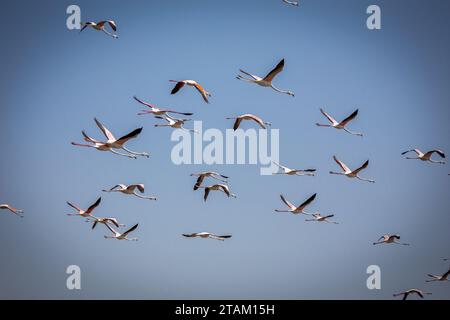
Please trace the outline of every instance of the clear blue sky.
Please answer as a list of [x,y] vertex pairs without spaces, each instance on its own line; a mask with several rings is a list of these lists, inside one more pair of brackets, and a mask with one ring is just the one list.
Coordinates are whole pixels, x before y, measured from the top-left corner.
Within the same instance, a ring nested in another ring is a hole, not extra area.
[[[401,159],[400,152],[413,147],[449,150],[450,67],[449,20],[450,4],[446,1],[375,1],[355,0],[301,1],[301,7],[291,7],[277,0],[215,1],[79,1],[83,20],[115,19],[118,26],[118,41],[92,30],[70,32],[65,26],[67,1],[15,1],[3,6],[0,16],[2,46],[0,52],[0,133],[3,138],[0,172],[0,202],[9,203],[26,210],[24,220],[0,211],[0,298],[244,298],[391,299],[393,293],[416,286],[433,292],[433,299],[449,299],[450,290],[446,283],[425,284],[426,273],[444,273],[449,265],[440,258],[449,257],[449,167]],[[153,127],[157,120],[135,115],[142,108],[132,100],[133,94],[161,106],[194,112],[194,118],[203,120],[204,128],[230,128],[232,123],[224,118],[243,113],[256,113],[280,129],[280,162],[292,167],[317,167],[317,177],[260,176],[258,165],[176,166],[170,160],[172,129]],[[129,144],[130,149],[150,151],[151,158],[134,160],[71,146],[69,141],[80,141],[82,128],[97,137],[101,137],[92,118],[99,118],[119,136],[143,125],[143,133]],[[139,222],[138,243],[102,239],[107,230],[101,226],[93,231],[80,219],[65,216],[70,210],[66,200],[86,207],[101,195],[104,199],[95,214],[116,217],[128,225]],[[204,204],[201,192],[194,192],[191,172],[213,169],[230,176],[230,185],[239,198],[233,200],[216,193]],[[334,214],[340,225],[306,223],[303,216],[277,214],[272,210],[283,207],[278,194],[283,193],[296,204],[317,191],[318,195],[310,210]],[[295,98],[235,80],[239,67],[263,76],[282,58],[286,59],[285,69],[276,79],[277,86],[295,91]],[[313,125],[323,119],[318,108],[322,107],[341,120],[358,107],[361,112],[350,128],[366,133],[363,139]],[[337,168],[331,157],[335,154],[353,168],[370,158],[370,165],[363,175],[377,179],[376,185],[327,174]],[[154,203],[118,194],[102,194],[101,190],[114,184],[144,182],[148,192],[160,198]],[[172,97],[169,79],[197,79],[213,94],[209,106],[190,88]],[[373,3],[382,7],[382,31],[369,31],[366,27],[366,8]],[[74,263],[82,269],[82,291],[67,291],[65,268]],[[181,238],[181,233],[198,231],[233,234],[233,239],[224,242]],[[382,291],[366,289],[366,267],[373,264],[382,267]],[[372,246],[372,242],[384,233],[399,233],[412,246]]]

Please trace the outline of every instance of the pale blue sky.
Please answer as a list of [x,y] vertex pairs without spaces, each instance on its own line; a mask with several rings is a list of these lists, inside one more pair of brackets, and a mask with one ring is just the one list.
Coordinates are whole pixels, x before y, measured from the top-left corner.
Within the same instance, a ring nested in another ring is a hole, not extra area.
[[[83,20],[115,19],[118,26],[118,41],[90,29],[80,34],[65,27],[67,1],[16,1],[4,5],[0,15],[2,46],[0,52],[0,133],[3,138],[0,172],[0,200],[26,210],[24,220],[0,211],[0,298],[107,298],[192,299],[196,298],[345,299],[351,298],[390,299],[393,293],[415,286],[434,293],[430,298],[448,299],[450,291],[447,283],[425,284],[426,273],[444,273],[449,265],[440,258],[449,257],[449,167],[406,160],[399,153],[413,147],[449,150],[450,51],[449,2],[441,0],[426,1],[304,0],[298,8],[283,4],[281,0],[209,1],[79,1]],[[203,120],[204,128],[229,129],[232,124],[224,118],[247,112],[257,114],[280,130],[280,162],[292,167],[317,167],[317,177],[261,176],[256,165],[174,166],[169,155],[175,143],[170,141],[171,129],[153,127],[157,120],[135,114],[142,108],[132,100],[133,94],[158,105],[194,112],[193,118]],[[69,141],[81,141],[81,129],[100,138],[92,118],[97,117],[119,136],[143,125],[143,133],[129,144],[130,149],[151,152],[151,158],[134,160],[71,146]],[[80,219],[65,216],[71,209],[64,203],[68,200],[85,207],[102,195],[104,201],[96,210],[97,215],[115,216],[128,225],[139,222],[138,242],[122,242],[102,239],[107,230],[101,226],[93,231]],[[215,194],[204,204],[201,192],[194,192],[191,172],[213,169],[228,175],[237,200]],[[297,204],[315,192],[319,194],[309,210],[335,214],[340,225],[307,223],[302,216],[277,214],[272,210],[283,207],[278,195],[282,193]],[[239,67],[263,76],[282,58],[286,59],[285,69],[276,79],[276,86],[296,92],[295,98],[235,80]],[[341,120],[357,108],[361,111],[350,127],[366,134],[361,138],[313,125],[324,120],[319,111],[320,106]],[[370,158],[370,164],[363,176],[376,178],[376,185],[327,174],[336,168],[333,153],[354,168]],[[148,193],[158,195],[158,201],[152,202],[116,194],[102,194],[101,190],[116,183],[144,182]],[[172,97],[169,79],[196,79],[213,94],[209,106],[190,87]],[[366,8],[373,3],[382,7],[382,31],[369,31],[366,27]],[[82,269],[82,291],[67,291],[65,268],[74,263]],[[366,267],[373,264],[382,267],[382,291],[366,289]],[[198,231],[233,234],[233,239],[224,242],[180,237],[181,233]],[[372,246],[372,242],[385,233],[398,233],[412,246]]]

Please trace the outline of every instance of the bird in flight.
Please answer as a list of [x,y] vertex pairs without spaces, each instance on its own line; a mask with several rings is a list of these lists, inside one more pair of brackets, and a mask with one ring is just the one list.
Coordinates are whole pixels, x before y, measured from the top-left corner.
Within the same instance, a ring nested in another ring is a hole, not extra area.
[[242,80],[247,82],[254,83],[263,87],[269,87],[278,92],[286,94],[290,96],[294,97],[294,93],[290,91],[286,90],[282,90],[275,87],[272,83],[272,81],[276,75],[282,71],[284,67],[284,59],[282,59],[275,68],[271,71],[263,78],[261,78],[255,75],[253,75],[241,69],[240,68],[240,72],[250,77],[251,78],[248,78],[238,74],[236,78],[239,80]]
[[108,190],[101,190],[104,192],[118,192],[129,195],[133,195],[139,198],[151,200],[156,200],[158,199],[154,196],[145,196],[141,195],[136,192],[136,188],[140,193],[145,193],[145,188],[144,184],[134,184],[130,185],[118,184],[117,185]]
[[313,219],[308,219],[304,220],[310,222],[308,221],[325,222],[335,224],[340,224],[337,222],[331,221],[328,219],[334,217],[334,214],[329,215],[325,216],[323,216],[319,213],[314,213],[311,215],[315,218]]
[[418,159],[422,161],[428,161],[432,163],[445,164],[445,162],[443,161],[437,161],[430,159],[434,152],[442,158],[445,158],[445,155],[443,151],[438,149],[429,151],[425,153],[424,153],[418,149],[412,149],[401,153],[404,155],[410,152],[415,152],[417,155],[417,157],[406,157],[406,159]]
[[297,1],[281,0],[285,3],[293,6],[299,6],[299,2]]
[[211,97],[211,94],[204,89],[199,83],[193,80],[168,80],[171,82],[175,82],[176,84],[174,88],[172,89],[171,94],[175,94],[182,88],[186,85],[193,87],[195,87],[202,96],[205,102],[209,103],[208,97]]
[[200,233],[182,234],[184,237],[193,238],[197,237],[202,238],[209,238],[217,240],[224,241],[224,240],[233,237],[230,235],[217,235],[207,232],[200,232]]
[[238,129],[240,125],[243,120],[248,120],[256,122],[262,129],[266,129],[266,125],[270,126],[272,124],[269,122],[264,122],[262,119],[255,115],[251,114],[243,114],[237,117],[227,117],[226,119],[230,120],[231,119],[235,120],[235,122],[233,126],[233,129],[234,131]]
[[375,183],[375,181],[371,179],[367,179],[359,177],[359,172],[368,167],[369,161],[368,159],[362,166],[357,169],[352,171],[352,170],[341,161],[336,158],[336,156],[333,156],[333,158],[343,171],[343,172],[340,173],[331,171],[329,172],[330,174],[339,175],[343,175],[349,178],[356,178],[360,180],[369,182],[374,183]]
[[204,201],[206,201],[211,190],[214,191],[221,191],[227,195],[229,197],[237,198],[236,197],[236,195],[230,192],[230,190],[228,186],[224,184],[215,184],[213,185],[205,187],[203,186],[198,186],[198,188],[202,188],[205,189],[204,194]]
[[322,109],[320,109],[321,113],[328,119],[331,124],[324,124],[316,123],[317,126],[322,127],[331,127],[337,129],[342,129],[348,133],[353,135],[362,136],[364,135],[362,133],[354,132],[351,131],[346,128],[346,125],[356,117],[358,113],[358,110],[355,111],[349,116],[345,119],[340,122],[338,122]]
[[[121,227],[125,227],[125,225],[124,224],[120,224],[116,218],[100,218],[92,216],[91,217],[91,218],[93,222],[92,229],[94,229],[98,223],[105,224],[112,224],[118,228]],[[87,220],[88,223],[91,220]]]
[[193,189],[196,190],[201,186],[203,182],[206,177],[210,177],[214,179],[218,180],[222,182],[227,183],[228,176],[223,175],[216,172],[201,172],[199,173],[192,173],[191,176],[195,176],[198,177]]
[[190,116],[194,114],[192,113],[185,113],[167,109],[161,109],[157,107],[157,106],[141,100],[135,96],[133,98],[138,102],[143,105],[147,106],[150,110],[143,110],[137,115],[152,114],[158,116],[168,115],[169,113]]
[[24,211],[22,210],[17,209],[7,204],[0,204],[0,209],[4,209],[8,210],[17,215],[23,218],[23,215]]
[[71,216],[79,216],[87,218],[91,218],[93,210],[99,205],[101,201],[101,197],[97,199],[95,203],[90,206],[87,210],[80,209],[79,207],[69,202],[66,203],[77,211],[77,213],[69,214],[66,215]]
[[395,297],[399,296],[403,296],[402,300],[406,300],[409,295],[415,294],[419,296],[419,297],[423,299],[424,297],[424,295],[431,295],[432,293],[425,292],[421,290],[417,289],[410,289],[403,292],[392,295]]
[[295,206],[290,202],[282,195],[280,195],[281,200],[284,202],[289,209],[287,210],[281,210],[277,209],[274,211],[279,212],[289,212],[295,214],[300,214],[311,215],[311,213],[306,213],[304,210],[307,206],[313,202],[316,197],[317,194],[315,193],[303,203],[299,206],[297,207]]
[[138,238],[127,238],[128,234],[135,230],[138,226],[138,224],[135,225],[126,231],[122,233],[120,233],[113,229],[109,224],[105,224],[105,226],[115,235],[111,236],[104,236],[105,239],[114,239],[121,240],[134,241],[138,241]]
[[109,25],[111,29],[115,32],[117,31],[117,27],[115,21],[111,20],[104,20],[106,21],[92,22],[82,22],[81,25],[83,26],[80,31],[80,33],[88,27],[90,27],[98,31],[102,31],[108,35],[116,39],[118,38],[118,36],[106,30],[106,25]]
[[[114,136],[98,119],[94,118],[97,125],[105,136],[107,140],[106,142],[96,140],[87,135],[84,130],[82,132],[85,141],[92,143],[90,144],[82,144],[73,142],[70,144],[77,146],[94,148],[100,151],[108,151],[118,155],[125,156],[131,158],[136,158],[136,156],[144,156],[148,158],[149,154],[144,152],[140,153],[132,151],[126,148],[124,144],[131,139],[136,138],[142,131],[142,127],[137,129],[118,139],[117,140]],[[125,151],[129,154],[125,154],[114,151],[113,149],[120,149]]]
[[428,274],[429,277],[433,279],[427,280],[426,281],[426,282],[443,281],[450,281],[448,278],[450,274],[450,269],[442,275],[436,275]]
[[282,172],[276,172],[271,174],[276,175],[281,175],[283,174],[288,175],[307,176],[312,176],[316,175],[313,173],[317,170],[315,169],[307,169],[303,170],[297,169],[291,169],[285,166],[283,166],[278,163],[274,161],[271,161],[282,170],[280,171]]
[[169,127],[177,129],[181,129],[187,131],[195,133],[199,133],[197,130],[184,128],[183,126],[186,122],[192,120],[190,119],[179,119],[172,117],[168,115],[163,115],[165,116],[155,116],[155,118],[166,120],[167,124],[156,124],[153,126],[158,127]]
[[374,242],[373,245],[382,244],[396,244],[408,246],[411,244],[405,243],[400,243],[396,241],[399,240],[400,240],[400,235],[396,234],[393,235],[387,234],[380,237],[377,242]]

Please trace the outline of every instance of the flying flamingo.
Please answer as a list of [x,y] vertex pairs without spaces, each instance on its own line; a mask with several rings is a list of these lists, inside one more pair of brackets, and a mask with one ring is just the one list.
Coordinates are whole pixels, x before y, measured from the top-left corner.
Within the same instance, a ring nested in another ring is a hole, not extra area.
[[334,214],[329,215],[325,216],[323,216],[319,213],[314,213],[311,215],[315,218],[313,219],[307,219],[304,221],[308,221],[325,222],[335,224],[340,224],[337,222],[331,221],[328,219],[334,217]]
[[[143,128],[139,128],[118,139],[116,139],[112,133],[98,120],[95,117],[94,119],[97,125],[103,133],[108,140],[105,142],[96,140],[87,135],[84,130],[82,132],[85,141],[92,143],[91,145],[72,142],[72,145],[84,147],[89,147],[94,148],[100,151],[108,151],[118,155],[124,156],[132,158],[136,158],[136,156],[142,156],[149,157],[149,154],[144,152],[142,153],[138,153],[125,148],[124,144],[129,140],[137,137],[141,132]],[[113,149],[121,149],[129,153],[125,154],[114,151]]]
[[[112,224],[119,228],[120,227],[125,227],[125,225],[124,224],[120,224],[116,218],[100,218],[92,216],[91,215],[91,219],[93,219],[93,222],[92,229],[94,229],[98,223],[104,224],[104,225],[108,224]],[[87,220],[88,223],[91,220]]]
[[225,193],[228,197],[231,197],[236,198],[236,195],[230,192],[229,188],[227,185],[221,184],[215,184],[213,185],[205,187],[203,186],[198,186],[198,188],[202,188],[205,189],[204,196],[204,201],[206,201],[211,190],[216,191],[221,191]]
[[418,149],[411,149],[413,150],[409,150],[402,153],[402,155],[404,155],[410,152],[415,152],[417,155],[418,156],[414,158],[408,157],[405,158],[408,159],[419,159],[423,161],[428,161],[432,163],[445,164],[445,162],[443,161],[435,161],[431,159],[432,154],[434,153],[438,154],[441,158],[445,158],[445,155],[443,151],[438,149],[429,151],[425,153],[424,153]]
[[274,211],[279,212],[289,212],[295,214],[300,214],[311,215],[310,213],[306,213],[304,210],[307,206],[313,202],[316,197],[317,194],[315,193],[303,203],[299,206],[297,207],[295,206],[290,202],[286,199],[285,199],[283,195],[280,195],[281,200],[288,206],[289,210],[279,210],[277,209]]
[[205,178],[206,177],[210,177],[212,178],[226,183],[228,178],[228,177],[223,175],[216,172],[202,172],[198,173],[192,173],[191,176],[197,176],[198,178],[195,184],[193,189],[196,190],[201,186]]
[[287,167],[283,166],[278,163],[274,161],[272,161],[273,163],[279,167],[282,171],[281,172],[271,173],[274,175],[284,174],[288,175],[307,176],[314,176],[314,171],[315,173],[316,169],[307,169],[303,170],[297,169],[291,169]]
[[69,202],[66,203],[77,211],[77,213],[73,214],[66,214],[69,216],[79,216],[87,218],[92,218],[92,211],[99,205],[101,201],[101,198],[102,197],[98,198],[94,204],[93,204],[86,210],[81,209],[77,206]]
[[119,37],[115,34],[111,33],[106,30],[106,25],[104,24],[108,24],[115,33],[117,29],[116,23],[112,20],[104,20],[106,21],[101,21],[96,23],[94,22],[82,22],[81,25],[83,26],[80,31],[81,32],[88,27],[90,27],[98,31],[102,31],[108,35],[116,39]]
[[145,189],[144,184],[134,184],[127,186],[123,184],[119,184],[115,186],[108,190],[101,190],[104,192],[120,192],[124,194],[131,195],[144,199],[153,200],[157,200],[157,198],[153,196],[146,196],[140,195],[134,190],[138,189],[140,193],[144,193]]
[[357,169],[352,171],[352,170],[341,161],[336,158],[336,156],[333,156],[333,158],[340,167],[342,168],[343,172],[339,173],[331,171],[330,170],[330,174],[339,175],[343,175],[349,178],[356,178],[360,180],[369,182],[374,183],[376,182],[374,180],[362,178],[358,175],[360,171],[367,168],[368,164],[369,164],[369,160],[366,161],[362,166]]
[[243,114],[237,117],[227,117],[226,119],[230,120],[231,119],[235,120],[235,122],[233,128],[234,131],[238,129],[240,125],[243,120],[248,120],[255,121],[261,128],[266,129],[266,125],[270,126],[272,124],[269,122],[264,122],[262,119],[255,115],[251,114]]
[[400,240],[400,236],[396,234],[394,235],[387,234],[380,237],[377,242],[374,242],[373,245],[382,244],[386,243],[387,244],[396,244],[408,246],[411,244],[405,243],[400,243],[396,241],[399,240]]
[[281,0],[285,3],[293,6],[299,6],[299,2],[297,1]]
[[196,88],[202,96],[205,102],[209,104],[208,97],[211,97],[211,94],[204,89],[199,83],[193,80],[168,80],[171,82],[175,82],[176,84],[174,88],[172,89],[171,94],[175,94],[182,88],[186,85]]
[[198,133],[200,133],[199,132],[193,129],[187,129],[182,126],[186,123],[185,122],[192,120],[190,119],[180,119],[174,118],[168,115],[164,115],[166,116],[155,116],[155,118],[162,119],[167,121],[167,124],[156,124],[153,126],[158,127],[171,127],[176,129],[180,129],[191,132]]
[[216,235],[211,233],[205,232],[201,232],[199,233],[185,234],[181,234],[185,237],[192,238],[192,237],[209,238],[217,240],[224,241],[224,240],[233,237],[230,235]]
[[120,233],[113,229],[109,224],[105,224],[105,226],[115,235],[113,236],[104,236],[105,239],[114,239],[121,240],[134,241],[138,241],[138,238],[128,238],[127,235],[133,231],[138,227],[138,224],[135,225],[126,231],[122,233]]
[[442,275],[435,275],[429,274],[427,275],[433,279],[430,280],[426,280],[426,282],[443,281],[450,281],[448,278],[450,274],[450,268],[447,272]]
[[186,113],[165,109],[159,109],[157,106],[141,100],[134,96],[133,98],[138,102],[150,108],[150,110],[142,110],[142,112],[137,115],[152,114],[156,116],[161,116],[166,115],[169,113],[184,115],[189,116],[193,115],[193,113]]
[[340,122],[338,122],[322,109],[320,109],[321,113],[329,120],[331,124],[322,124],[316,123],[317,126],[322,127],[331,127],[337,129],[342,129],[348,133],[353,135],[362,136],[364,135],[361,133],[353,132],[347,129],[346,125],[357,116],[358,112],[358,110],[355,111],[349,116],[345,119]]
[[392,295],[395,297],[399,296],[403,296],[402,300],[406,300],[409,295],[413,294],[417,294],[419,297],[423,299],[424,297],[424,295],[431,295],[432,293],[425,292],[421,290],[417,289],[409,289],[409,290],[396,294]]
[[237,75],[237,79],[256,84],[265,87],[270,87],[274,90],[278,92],[286,94],[291,96],[294,97],[294,93],[290,91],[284,90],[279,89],[274,86],[273,87],[272,81],[276,75],[282,71],[284,67],[284,59],[282,59],[275,68],[271,71],[263,78],[253,75],[241,69],[240,68],[240,72],[252,78],[247,78],[241,75]]
[[23,215],[24,211],[22,210],[17,209],[7,204],[0,204],[0,209],[6,209],[19,216],[23,218]]

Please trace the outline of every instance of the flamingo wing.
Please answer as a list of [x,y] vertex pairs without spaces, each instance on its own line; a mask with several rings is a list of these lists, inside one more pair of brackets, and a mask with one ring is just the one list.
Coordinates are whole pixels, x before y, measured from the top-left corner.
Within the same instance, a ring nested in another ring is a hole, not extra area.
[[133,138],[136,138],[141,132],[143,128],[142,127],[137,129],[136,129],[128,134],[120,138],[115,142],[119,144],[123,144],[129,140]]
[[171,93],[172,94],[174,94],[178,92],[185,84],[183,81],[179,81],[172,90]]
[[323,115],[334,125],[336,125],[339,123],[325,111],[323,111],[325,110],[321,108],[320,110]]
[[275,76],[283,70],[284,66],[284,59],[282,59],[275,68],[268,73],[264,78],[265,81],[270,82],[272,81]]
[[358,113],[358,109],[355,111],[349,116],[343,120],[341,121],[340,125],[345,126],[352,120],[356,117]]
[[208,97],[208,93],[206,91],[200,84],[196,83],[195,82],[194,86],[200,93],[201,94],[203,98],[206,103],[209,103]]
[[287,205],[290,209],[295,210],[296,208],[293,204],[286,199],[285,198],[283,195],[280,195],[281,200]]
[[341,161],[339,160],[338,160],[336,156],[333,156],[333,158],[335,161],[341,168],[345,173],[349,173],[353,171]]
[[96,202],[89,207],[86,211],[86,213],[90,213],[99,205],[101,201],[101,197],[99,198],[98,198]]
[[97,125],[109,141],[113,141],[116,140],[114,136],[97,118],[94,118],[95,121]]

